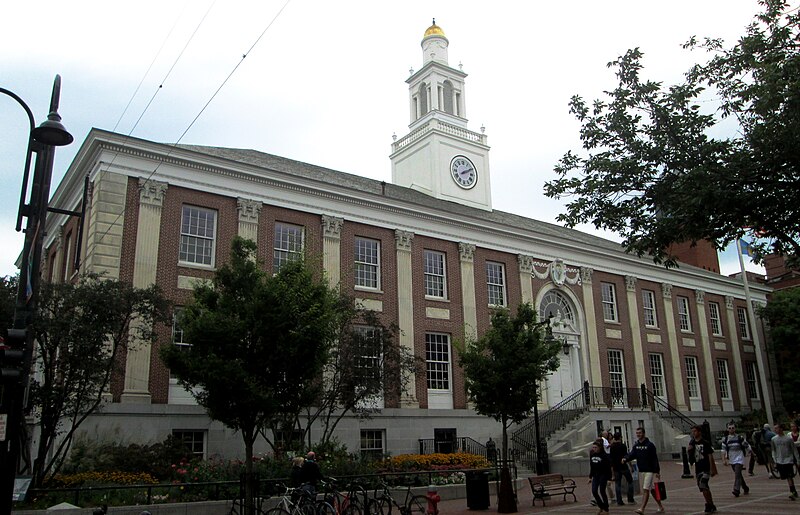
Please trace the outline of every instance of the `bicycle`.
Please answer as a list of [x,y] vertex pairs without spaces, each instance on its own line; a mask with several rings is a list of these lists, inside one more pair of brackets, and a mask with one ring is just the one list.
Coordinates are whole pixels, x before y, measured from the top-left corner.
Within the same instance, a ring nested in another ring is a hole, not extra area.
[[389,485],[381,479],[379,488],[375,490],[374,498],[369,500],[367,511],[368,515],[391,515],[394,507],[396,507],[401,515],[425,515],[428,503],[428,498],[424,495],[413,495],[411,486],[407,486],[405,499],[402,505],[398,503],[392,495]]
[[266,515],[336,515],[335,509],[328,503],[323,500],[317,500],[311,490],[306,487],[292,488],[280,484],[276,486],[284,487],[284,492],[279,500],[278,505],[266,511]]
[[347,484],[344,491],[338,487],[338,481],[334,478],[330,478],[327,482],[321,482],[322,491],[324,491],[323,500],[329,504],[334,508],[336,515],[361,515],[364,513],[368,500],[367,492],[363,486],[357,482],[351,482]]

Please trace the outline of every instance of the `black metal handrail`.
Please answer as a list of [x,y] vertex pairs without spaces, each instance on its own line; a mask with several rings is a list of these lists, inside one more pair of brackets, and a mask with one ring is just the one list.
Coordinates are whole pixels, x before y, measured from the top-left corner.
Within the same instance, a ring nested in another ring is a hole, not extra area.
[[622,409],[644,409],[647,405],[641,392],[638,388],[610,387],[589,387],[589,404],[591,408]]
[[433,438],[419,439],[419,454],[445,453],[446,454],[457,452],[461,452],[483,456],[488,458],[486,446],[470,437],[457,437],[453,439],[437,439]]
[[645,401],[645,406],[649,406],[651,410],[677,430],[683,433],[689,433],[692,427],[697,425],[693,420],[671,405],[662,398],[657,396],[643,384],[640,388],[642,397]]
[[[540,415],[538,422],[540,439],[545,440],[550,436],[586,411],[587,407],[588,382],[583,389],[577,391]],[[535,452],[536,446],[536,420],[531,419],[517,430],[513,432],[510,439],[514,448],[519,452]]]

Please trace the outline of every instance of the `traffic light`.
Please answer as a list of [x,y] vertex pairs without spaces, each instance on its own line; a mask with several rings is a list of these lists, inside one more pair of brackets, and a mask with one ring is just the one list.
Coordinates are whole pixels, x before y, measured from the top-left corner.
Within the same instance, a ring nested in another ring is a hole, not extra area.
[[7,338],[0,345],[0,382],[4,385],[15,383],[21,378],[25,351],[27,343],[27,333],[26,329],[9,329]]

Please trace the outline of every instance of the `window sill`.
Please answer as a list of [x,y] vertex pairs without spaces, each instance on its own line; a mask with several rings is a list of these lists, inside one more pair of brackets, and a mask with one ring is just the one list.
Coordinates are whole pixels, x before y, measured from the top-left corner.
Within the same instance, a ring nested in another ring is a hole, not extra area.
[[377,288],[373,288],[361,286],[356,285],[355,287],[354,285],[354,290],[378,294],[382,294],[385,292],[381,289]]
[[198,270],[203,270],[215,272],[216,271],[216,267],[212,265],[205,265],[194,263],[187,262],[183,262],[179,261],[178,264],[179,267]]
[[425,295],[425,300],[430,301],[439,302],[450,303],[450,300],[446,298],[438,297],[433,297]]
[[611,320],[603,319],[604,323],[612,325],[623,325],[617,320]]

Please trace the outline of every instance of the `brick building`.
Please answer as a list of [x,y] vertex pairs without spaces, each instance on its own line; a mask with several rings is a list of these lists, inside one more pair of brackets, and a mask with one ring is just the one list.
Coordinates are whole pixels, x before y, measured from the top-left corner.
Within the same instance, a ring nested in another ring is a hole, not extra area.
[[[381,412],[369,420],[344,419],[338,437],[353,451],[415,452],[424,439],[455,442],[454,437],[468,437],[480,442],[500,437],[497,423],[470,410],[452,342],[469,334],[482,334],[489,326],[492,308],[533,302],[542,319],[552,317],[554,335],[565,342],[560,368],[542,386],[541,413],[590,388],[582,414],[575,421],[576,433],[588,439],[598,426],[621,430],[631,438],[634,427],[643,423],[667,451],[670,437],[681,432],[641,394],[643,388],[664,405],[698,421],[706,419],[718,427],[739,413],[762,407],[772,375],[757,353],[761,324],[749,319],[740,281],[720,275],[709,256],[703,254],[704,265],[669,270],[624,252],[618,243],[492,208],[487,134],[467,129],[465,86],[466,73],[447,64],[448,39],[435,24],[422,37],[423,66],[409,77],[410,133],[391,144],[392,183],[385,183],[251,150],[158,143],[96,129],[88,135],[50,204],[70,210],[80,206],[85,175],[89,177],[90,189],[84,236],[79,249],[77,220],[53,213],[47,220],[45,279],[64,282],[85,271],[101,272],[143,286],[157,283],[178,307],[187,302],[196,280],[209,278],[226,258],[235,234],[257,241],[260,259],[269,271],[297,252],[320,257],[327,279],[401,327],[400,343],[427,362],[400,399],[387,399]],[[124,375],[113,384],[110,404],[86,423],[84,431],[100,438],[123,434],[128,441],[158,442],[172,432],[188,439],[204,454],[242,455],[240,438],[209,418],[175,382],[158,356],[159,345],[187,345],[178,328],[163,327],[159,343],[127,352]],[[769,287],[752,286],[753,300],[764,303]],[[72,268],[75,252],[80,252],[80,270]]]

